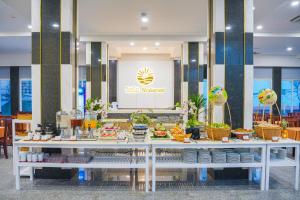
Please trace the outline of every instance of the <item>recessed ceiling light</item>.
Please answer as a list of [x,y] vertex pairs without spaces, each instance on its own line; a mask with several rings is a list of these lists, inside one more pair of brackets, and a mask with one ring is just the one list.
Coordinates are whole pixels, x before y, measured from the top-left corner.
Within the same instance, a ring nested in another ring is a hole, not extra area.
[[254,5],[252,8],[252,10],[255,10],[256,9]]
[[150,20],[149,19],[146,13],[141,13],[141,21],[144,23],[146,23]]
[[148,48],[147,47],[143,47],[143,49],[145,52]]
[[58,28],[59,26],[59,24],[55,23],[51,25],[55,28]]
[[32,29],[32,25],[28,25],[28,27],[27,25],[28,29]]
[[232,27],[229,25],[224,28],[227,30],[231,30]]
[[292,7],[299,6],[300,5],[300,1],[292,1],[291,4]]
[[258,30],[262,30],[263,28],[263,26],[261,25],[259,25],[255,28]]
[[136,44],[134,42],[130,42],[130,46],[134,46]]
[[286,50],[288,51],[292,51],[294,49],[291,47],[287,47]]
[[160,46],[160,43],[159,42],[155,42],[155,46]]

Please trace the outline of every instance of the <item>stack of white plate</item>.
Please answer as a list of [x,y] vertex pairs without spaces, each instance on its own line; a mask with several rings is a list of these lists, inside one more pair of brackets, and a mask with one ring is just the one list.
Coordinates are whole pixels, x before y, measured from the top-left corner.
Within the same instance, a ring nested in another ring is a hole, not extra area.
[[254,161],[254,154],[252,153],[240,153],[240,159],[241,163],[253,163]]
[[240,154],[238,153],[226,153],[226,159],[227,163],[240,163]]
[[280,159],[286,159],[287,155],[287,150],[285,149],[278,149],[278,151],[277,158]]
[[211,156],[209,151],[207,150],[199,150],[198,155],[198,162],[201,163],[211,163]]
[[226,152],[217,151],[213,151],[215,152],[212,152],[212,159],[213,163],[226,163]]
[[195,149],[184,149],[182,153],[182,159],[184,163],[196,163],[197,161],[197,150]]

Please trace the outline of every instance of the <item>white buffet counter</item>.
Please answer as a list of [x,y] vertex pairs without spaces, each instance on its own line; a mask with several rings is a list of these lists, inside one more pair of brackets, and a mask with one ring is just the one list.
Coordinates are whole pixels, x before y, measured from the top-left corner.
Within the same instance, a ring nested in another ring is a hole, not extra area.
[[[147,193],[149,190],[149,165],[150,167],[149,159],[152,159],[152,189],[153,193],[156,189],[156,170],[162,168],[236,168],[250,168],[249,179],[251,181],[251,169],[260,167],[262,176],[261,177],[260,190],[269,189],[269,177],[270,167],[283,166],[295,168],[295,189],[298,190],[299,174],[299,148],[300,142],[288,139],[275,142],[260,140],[241,141],[239,140],[231,140],[227,143],[225,143],[214,141],[193,141],[189,143],[184,143],[168,140],[148,140],[144,142],[128,142],[106,141],[49,141],[45,142],[25,141],[18,141],[14,143],[14,157],[17,170],[16,177],[16,189],[20,190],[20,167],[25,166],[34,168],[41,167],[78,168],[138,168],[145,169],[145,189]],[[78,163],[70,163],[24,162],[19,162],[19,151],[20,147],[43,148],[65,148],[74,149],[78,148],[85,149],[133,149],[131,150],[141,149],[145,151],[143,162],[137,162],[133,161],[127,162],[91,162],[82,164]],[[241,149],[246,148],[260,153],[260,161],[248,163],[207,163],[207,164],[195,162],[196,163],[185,163],[180,161],[176,162],[159,162],[156,155],[157,149],[226,149]],[[286,147],[295,148],[296,153],[294,158],[287,158],[283,160],[271,160],[270,157],[271,148]],[[149,154],[149,149],[152,148],[152,158]]]

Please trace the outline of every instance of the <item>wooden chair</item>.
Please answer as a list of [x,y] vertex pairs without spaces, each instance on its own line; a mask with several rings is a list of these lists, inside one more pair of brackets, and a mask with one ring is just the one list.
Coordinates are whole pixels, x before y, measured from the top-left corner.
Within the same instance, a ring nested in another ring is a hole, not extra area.
[[1,126],[0,133],[0,157],[1,155],[1,146],[3,146],[4,154],[5,158],[8,159],[7,143],[7,120],[5,119],[0,119],[0,128]]

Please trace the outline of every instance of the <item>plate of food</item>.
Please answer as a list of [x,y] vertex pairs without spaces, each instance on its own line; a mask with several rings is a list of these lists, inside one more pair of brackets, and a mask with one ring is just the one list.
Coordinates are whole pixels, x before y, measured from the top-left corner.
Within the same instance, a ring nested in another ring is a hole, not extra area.
[[233,130],[232,129],[232,133],[239,139],[244,139],[244,136],[249,136],[253,134],[254,132],[255,131],[251,129],[247,129],[240,128]]

